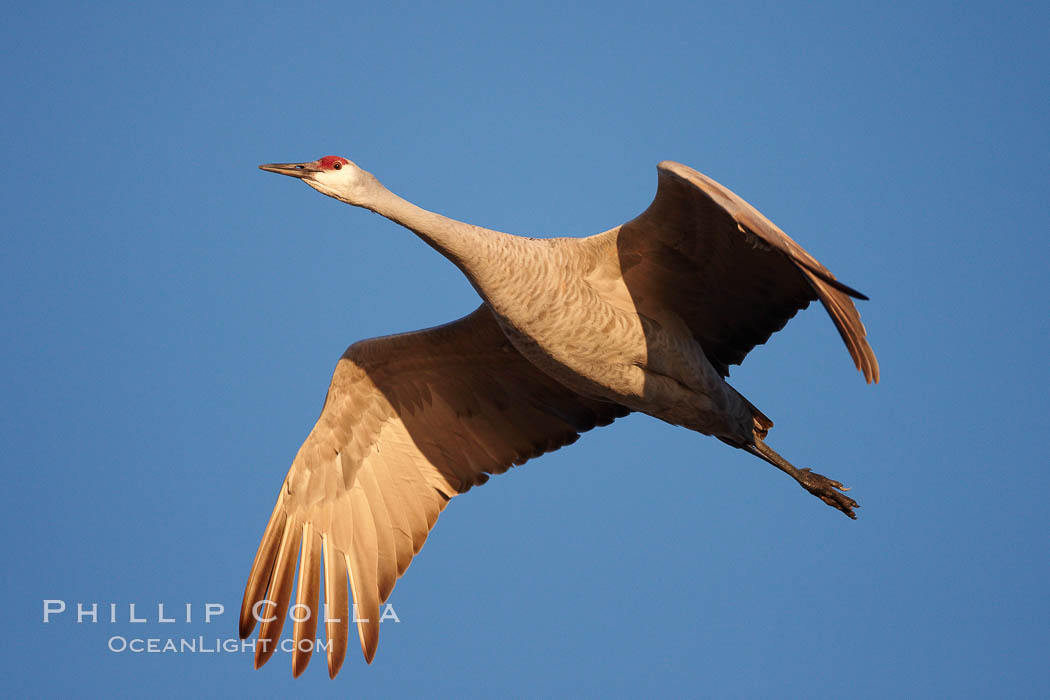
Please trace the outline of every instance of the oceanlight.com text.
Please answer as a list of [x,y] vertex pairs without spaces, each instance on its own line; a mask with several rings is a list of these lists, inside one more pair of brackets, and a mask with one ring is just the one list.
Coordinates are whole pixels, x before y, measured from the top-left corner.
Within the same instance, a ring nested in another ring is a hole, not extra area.
[[[107,645],[110,652],[119,653],[174,653],[178,654],[193,653],[255,653],[257,648],[265,653],[270,647],[271,641],[266,639],[208,638],[201,636],[190,638],[157,638],[125,637],[121,635],[115,635],[109,638]],[[284,653],[292,653],[297,647],[303,652],[327,652],[332,644],[332,640],[312,639],[302,639],[297,643],[292,639],[285,639],[280,641],[276,648]]]

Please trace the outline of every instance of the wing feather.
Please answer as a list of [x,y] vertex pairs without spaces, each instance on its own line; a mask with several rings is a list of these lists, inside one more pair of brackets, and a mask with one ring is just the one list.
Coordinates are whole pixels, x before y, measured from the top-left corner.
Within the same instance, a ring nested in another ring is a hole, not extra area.
[[392,522],[384,499],[375,477],[374,470],[370,465],[361,470],[358,480],[362,487],[367,504],[371,512],[376,540],[376,564],[378,595],[380,603],[385,601],[390,594],[397,579],[397,553]]
[[[410,518],[409,510],[396,486],[393,476],[385,472],[386,463],[381,453],[377,453],[374,458],[374,462],[368,471],[372,474],[388,514],[393,546],[395,570],[394,581],[405,572],[415,552],[413,544],[413,524]],[[384,601],[389,596],[390,590],[387,591]]]
[[371,664],[378,644],[380,599],[377,578],[378,556],[378,543],[371,505],[359,480],[350,491],[352,515],[354,520],[354,530],[351,550],[346,555],[354,601],[354,616],[357,622],[359,635],[366,661]]
[[[298,581],[296,587],[295,623],[294,627],[293,676],[298,677],[306,668],[312,656],[314,639],[316,639],[317,619],[320,612],[317,605],[319,594],[321,575],[321,540],[310,523],[305,521],[302,526],[302,539]],[[305,639],[309,644],[304,643]]]
[[[257,601],[265,599],[265,593],[269,583],[272,570],[282,539],[287,516],[282,499],[278,499],[256,554],[243,598],[244,601],[252,600],[252,605]],[[247,638],[254,630],[257,620],[252,606],[242,605],[239,627],[240,638]]]
[[293,520],[288,518],[271,574],[266,596],[267,603],[262,608],[263,612],[259,643],[256,647],[255,664],[257,669],[267,662],[276,650],[280,637],[291,596],[295,571],[297,551],[301,532]]
[[325,618],[326,637],[328,641],[327,656],[328,669],[330,678],[335,678],[345,658],[348,640],[349,608],[346,565],[344,555],[333,548],[329,535],[325,534],[322,538],[322,546],[324,569],[325,608],[324,612]]

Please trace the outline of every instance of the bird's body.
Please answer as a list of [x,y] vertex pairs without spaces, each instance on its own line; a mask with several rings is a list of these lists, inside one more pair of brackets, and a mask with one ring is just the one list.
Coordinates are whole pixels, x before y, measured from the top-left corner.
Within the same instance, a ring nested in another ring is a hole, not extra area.
[[[718,438],[755,454],[791,475],[807,490],[851,517],[857,504],[840,492],[841,483],[791,465],[763,442],[772,422],[725,381],[729,369],[812,300],[820,299],[832,316],[857,365],[869,381],[878,380],[878,366],[850,297],[860,294],[842,284],[792,240],[732,192],[683,165],[662,162],[658,196],[641,217],[588,238],[533,239],[486,230],[425,211],[396,196],[348,160],[330,156],[311,163],[261,166],[267,170],[299,177],[323,193],[375,211],[411,229],[460,268],[484,300],[474,313],[442,327],[355,343],[337,366],[320,418],[293,463],[253,565],[241,612],[242,637],[263,621],[256,661],[261,665],[273,653],[293,587],[297,547],[301,547],[296,603],[316,611],[322,560],[328,610],[347,611],[347,575],[360,618],[358,627],[366,659],[371,660],[378,640],[378,609],[421,546],[447,500],[513,465],[573,442],[584,431],[635,411]],[[336,674],[346,651],[347,615],[327,623],[329,674]],[[295,623],[294,639],[313,638],[317,617]],[[294,673],[303,671],[310,654],[293,654]]]
[[584,395],[595,396],[706,434],[736,433],[750,422],[750,410],[711,365],[697,342],[679,319],[636,310],[614,254],[617,229],[595,237],[551,239],[547,245],[531,246],[524,269],[543,269],[540,278],[519,279],[491,294],[479,289],[502,329],[523,357],[561,383]]

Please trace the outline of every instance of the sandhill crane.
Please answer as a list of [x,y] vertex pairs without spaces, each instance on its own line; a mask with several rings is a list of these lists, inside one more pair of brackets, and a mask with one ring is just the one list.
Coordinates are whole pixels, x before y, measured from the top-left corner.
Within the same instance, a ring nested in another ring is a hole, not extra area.
[[295,588],[293,673],[297,676],[306,668],[316,630],[320,580],[324,579],[328,671],[334,679],[345,657],[349,624],[348,577],[364,656],[370,664],[377,648],[381,605],[420,549],[448,500],[512,466],[574,442],[581,433],[636,411],[712,436],[761,458],[792,476],[803,488],[853,519],[856,505],[839,482],[792,465],[763,441],[774,423],[725,381],[730,368],[817,298],[831,316],[856,365],[869,383],[879,379],[878,365],[851,297],[867,299],[847,286],[742,198],[691,168],[667,160],[658,165],[658,191],[650,207],[638,217],[609,231],[585,238],[534,239],[483,229],[421,209],[389,191],[372,175],[344,157],[327,156],[311,162],[261,165],[261,169],[297,178],[325,195],[378,213],[411,230],[462,270],[483,300],[475,312],[443,326],[351,344],[337,364],[320,417],[292,463],[252,565],[240,613],[240,636],[250,637],[257,619],[262,620],[255,660],[258,668],[274,654]]

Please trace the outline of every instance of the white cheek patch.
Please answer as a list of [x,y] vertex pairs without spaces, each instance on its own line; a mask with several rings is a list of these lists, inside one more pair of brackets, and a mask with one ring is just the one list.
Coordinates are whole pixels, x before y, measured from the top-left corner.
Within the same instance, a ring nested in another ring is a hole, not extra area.
[[321,170],[306,180],[307,184],[323,194],[353,204],[355,190],[359,189],[363,178],[361,171],[355,168],[350,164],[343,164],[342,168]]
[[316,190],[326,195],[335,197],[337,188],[339,184],[334,175],[338,174],[338,171],[323,171],[314,175],[312,178],[306,179],[307,183]]

